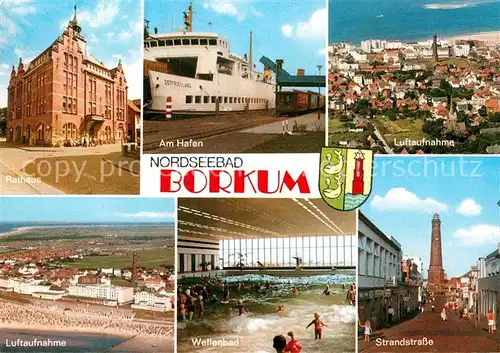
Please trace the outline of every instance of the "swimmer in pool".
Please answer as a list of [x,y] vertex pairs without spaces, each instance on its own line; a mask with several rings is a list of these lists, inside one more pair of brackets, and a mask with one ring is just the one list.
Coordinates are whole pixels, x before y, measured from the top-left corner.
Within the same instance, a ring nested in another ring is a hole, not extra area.
[[314,324],[315,328],[315,339],[317,339],[321,340],[322,338],[322,327],[327,326],[329,326],[327,324],[323,323],[320,319],[320,314],[321,313],[317,312],[315,313],[314,314],[314,319],[306,328],[306,329],[310,327],[310,326]]
[[242,314],[247,314],[249,312],[247,308],[243,303],[242,299],[238,299],[236,307],[239,311],[239,316],[244,315]]
[[284,306],[283,304],[279,304],[277,309],[277,313],[284,312],[285,310]]

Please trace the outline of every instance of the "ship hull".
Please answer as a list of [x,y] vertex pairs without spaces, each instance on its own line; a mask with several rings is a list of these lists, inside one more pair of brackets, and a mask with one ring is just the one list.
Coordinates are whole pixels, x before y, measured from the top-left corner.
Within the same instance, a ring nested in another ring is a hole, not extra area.
[[149,75],[149,83],[151,102],[147,110],[166,112],[167,97],[170,97],[172,113],[177,114],[181,113],[190,114],[215,113],[217,108],[217,97],[219,101],[219,111],[222,112],[275,109],[275,86],[267,83],[220,74],[214,76],[213,81],[203,80],[173,75],[150,70]]

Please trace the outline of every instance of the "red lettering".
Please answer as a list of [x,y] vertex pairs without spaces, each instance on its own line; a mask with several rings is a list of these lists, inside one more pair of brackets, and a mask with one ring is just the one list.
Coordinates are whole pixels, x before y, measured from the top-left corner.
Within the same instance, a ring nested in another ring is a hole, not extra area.
[[[240,170],[235,170],[233,174],[224,170],[215,170],[209,171],[208,177],[202,170],[196,169],[190,170],[184,174],[176,170],[168,169],[162,169],[160,175],[160,192],[173,193],[181,191],[182,187],[187,191],[191,193],[198,194],[204,192],[208,188],[208,192],[212,193],[222,193],[220,192],[239,194],[245,193],[248,183],[254,194],[262,193],[267,194],[282,193],[284,189],[292,192],[296,187],[301,194],[310,194],[310,189],[306,175],[304,170],[295,180],[288,171],[283,172],[277,171],[277,186],[271,190],[270,183],[270,172],[267,170],[254,170],[247,172]],[[256,174],[258,191],[256,188],[252,176]],[[222,181],[226,176],[228,181],[222,184]]]
[[[181,188],[180,182],[182,181],[182,177],[181,173],[175,170],[167,169],[163,169],[162,171],[161,169],[160,180],[160,192],[178,192]],[[174,191],[172,188],[172,183],[178,186],[177,187]],[[172,180],[172,176],[174,173],[176,177],[179,177],[175,179],[177,180]]]
[[[231,187],[232,183],[232,177],[230,173],[224,170],[215,170],[210,173],[209,184],[209,189],[210,193],[218,193],[219,191],[223,191],[227,193],[231,193],[227,189]],[[220,185],[221,181],[220,174],[225,173],[228,177],[229,178],[228,185],[224,186]]]
[[258,174],[258,188],[260,192],[268,194],[274,193],[278,192],[278,190],[280,186],[280,171],[278,171],[278,180],[276,188],[274,191],[269,191],[269,171],[265,170],[259,170],[257,174]]
[[234,193],[244,193],[245,189],[245,181],[247,178],[255,194],[257,192],[250,177],[251,175],[255,173],[255,171],[252,171],[248,173],[246,173],[242,170],[235,170],[234,175]]
[[[191,192],[192,193],[200,193],[206,189],[208,181],[206,176],[205,175],[202,171],[198,169],[194,169],[187,172],[184,177],[184,185],[187,191]],[[203,177],[203,186],[197,191],[196,192],[195,174],[198,173]]]
[[293,179],[288,172],[287,170],[284,175],[282,184],[280,189],[280,193],[284,192],[283,191],[283,187],[285,184],[287,188],[291,191],[297,184],[299,189],[300,193],[310,193],[310,187],[309,187],[306,175],[304,171],[300,174],[296,180]]

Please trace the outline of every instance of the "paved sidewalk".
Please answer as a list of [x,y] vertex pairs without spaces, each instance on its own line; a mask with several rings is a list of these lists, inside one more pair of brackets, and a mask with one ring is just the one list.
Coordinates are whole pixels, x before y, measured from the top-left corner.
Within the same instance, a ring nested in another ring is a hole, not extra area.
[[[365,343],[361,334],[359,338],[358,343],[359,352],[450,352],[500,352],[500,345],[495,337],[481,328],[477,328],[465,319],[461,319],[452,310],[447,310],[448,321],[443,322],[440,315],[445,301],[445,297],[436,297],[435,312],[432,312],[429,305],[426,306],[424,313],[419,314],[412,319],[402,322],[391,327],[375,331],[372,335],[370,343]],[[429,343],[432,339],[432,344],[423,345],[425,339]],[[415,342],[408,342],[411,338]]]

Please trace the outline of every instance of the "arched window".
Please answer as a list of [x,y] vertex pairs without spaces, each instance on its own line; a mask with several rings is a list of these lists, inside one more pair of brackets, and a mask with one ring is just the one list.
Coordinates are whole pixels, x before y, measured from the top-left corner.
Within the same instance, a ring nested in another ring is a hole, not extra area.
[[40,124],[38,125],[37,126],[37,140],[44,140],[44,124]]
[[110,126],[106,126],[105,129],[105,138],[108,142],[109,141],[112,139],[112,135],[111,128]]
[[22,130],[21,126],[17,126],[16,129],[16,134],[15,138],[17,142],[21,142],[22,138]]
[[122,125],[120,125],[117,130],[117,139],[121,140],[124,136],[124,130]]
[[77,127],[75,124],[71,123],[67,123],[63,125],[62,130],[62,134],[64,139],[76,139],[77,137]]

